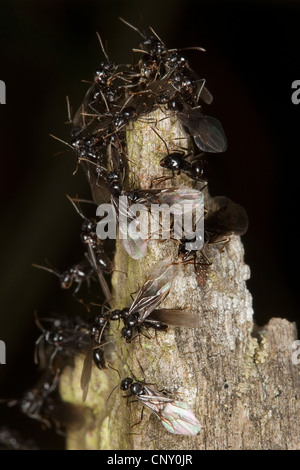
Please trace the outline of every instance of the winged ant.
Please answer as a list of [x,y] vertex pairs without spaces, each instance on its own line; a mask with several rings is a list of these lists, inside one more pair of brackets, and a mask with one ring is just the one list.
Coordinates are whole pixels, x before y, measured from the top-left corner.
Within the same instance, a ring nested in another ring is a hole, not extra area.
[[[138,424],[142,421],[144,407],[148,409],[156,415],[167,431],[174,434],[194,436],[200,432],[201,428],[200,423],[189,406],[185,403],[177,400],[168,392],[163,390],[158,390],[155,386],[150,388],[149,385],[155,385],[153,384],[147,384],[144,380],[142,381],[127,375],[127,377],[122,379],[119,385],[121,391],[130,392],[124,397],[128,398],[133,397],[143,406],[140,421],[134,424],[132,427]],[[118,386],[118,384],[112,391],[110,396]],[[119,371],[111,367],[114,370],[120,375]],[[131,373],[133,377],[135,376]]]
[[176,326],[186,328],[197,328],[200,324],[200,320],[198,316],[190,313],[185,313],[181,310],[177,309],[160,309],[159,306],[165,299],[169,293],[174,279],[181,267],[177,264],[173,264],[170,259],[165,259],[157,263],[138,292],[130,307],[119,310],[113,310],[105,317],[107,322],[114,320],[123,320],[124,326],[121,331],[121,336],[128,342],[132,341],[134,332],[141,332],[143,327],[159,330],[166,330],[168,326]]
[[139,381],[134,381],[131,377],[127,377],[121,381],[120,388],[121,390],[130,392],[129,398],[131,396],[136,397],[139,402],[155,414],[159,419],[163,425],[170,433],[193,436],[198,434],[201,429],[201,425],[188,405],[150,387],[143,382]]
[[82,407],[71,404],[62,400],[58,392],[59,373],[53,374],[48,372],[43,375],[38,383],[35,387],[24,392],[22,398],[17,400],[1,400],[6,402],[9,407],[18,405],[20,411],[28,417],[38,421],[47,428],[55,428],[57,432],[62,434],[66,429],[78,429],[84,424],[85,418],[85,411]]
[[[234,235],[241,236],[245,234],[248,228],[248,217],[244,208],[240,205],[235,203],[225,196],[218,196],[213,198],[210,204],[210,208],[207,212],[204,219],[204,241],[206,245],[217,244],[221,243],[225,244],[229,242],[229,236]],[[196,258],[198,250],[186,250],[186,240],[184,237],[180,242],[178,253],[179,258],[183,261],[185,261],[192,257]],[[202,248],[201,254],[204,259],[203,264],[211,264],[211,263],[206,256]]]

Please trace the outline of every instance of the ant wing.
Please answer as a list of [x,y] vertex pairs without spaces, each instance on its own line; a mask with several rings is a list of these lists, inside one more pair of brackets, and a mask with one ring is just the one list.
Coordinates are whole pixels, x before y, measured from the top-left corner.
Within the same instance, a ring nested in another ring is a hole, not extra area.
[[78,109],[73,119],[73,123],[74,127],[82,129],[85,134],[89,134],[91,135],[97,132],[98,129],[97,124],[100,117],[103,118],[104,114],[106,110],[105,103],[102,103],[101,114],[98,109],[96,109],[100,107],[95,98],[96,88],[92,84],[86,93],[82,103]]
[[97,275],[99,282],[100,285],[102,289],[106,299],[108,303],[110,303],[112,298],[110,290],[106,281],[102,273],[101,269],[98,269],[97,263],[93,247],[90,245],[88,245],[88,260],[89,260],[92,267],[95,271]]
[[[194,207],[194,205],[203,204],[204,200],[204,196],[200,191],[195,189],[183,187],[179,189],[168,189],[162,190],[158,197],[160,203],[168,204],[170,207],[174,204],[179,204],[180,206],[191,205],[191,211]],[[178,209],[179,211],[179,216],[182,212],[182,206]],[[174,214],[176,214],[176,208],[174,208]]]
[[204,86],[202,89],[200,96],[200,100],[201,99],[207,104],[211,104],[213,100],[213,96],[212,95],[206,87]]
[[88,100],[89,91],[88,91],[85,96],[83,104],[79,107],[73,119],[73,123],[74,127],[83,129],[84,128],[86,127],[84,116],[85,112],[85,104]]
[[172,283],[176,273],[181,266],[172,264],[170,259],[166,259],[156,264],[155,268],[151,273],[139,291],[130,308],[129,315],[138,312],[139,314],[139,322],[143,322],[154,309],[158,307],[168,294],[170,290]]
[[200,149],[207,152],[216,153],[222,152],[226,151],[227,147],[227,140],[222,126],[220,122],[215,118],[210,116],[202,115],[198,122],[197,126],[192,133],[196,144]]
[[148,240],[145,240],[139,237],[131,237],[129,234],[127,239],[123,239],[123,245],[126,251],[133,259],[138,260],[144,257],[145,256],[147,252]]
[[[162,190],[159,198],[159,202],[168,204],[168,206],[172,208],[172,212],[175,217],[184,214],[184,217],[191,216],[195,215],[197,221],[199,221],[198,224],[200,224],[201,218],[203,223],[204,205],[204,194],[194,188],[183,188],[172,190]],[[185,236],[189,237],[189,226],[185,222],[184,229]],[[183,226],[179,225],[179,232],[182,232],[182,227]],[[174,233],[177,231],[174,226]],[[192,239],[194,234],[193,232],[192,232]],[[191,230],[193,230],[191,226]]]
[[91,116],[88,114],[95,114],[95,111],[88,105],[91,103],[93,87],[90,87],[85,96],[81,105],[78,109],[73,119],[73,123],[74,127],[79,128],[86,131],[87,129],[95,119],[96,117]]
[[197,102],[200,99],[207,104],[211,104],[213,100],[213,96],[212,95],[209,91],[204,85],[205,81],[204,79],[197,79],[199,91],[198,89],[197,94]]
[[161,411],[159,416],[165,428],[170,432],[176,434],[193,436],[198,434],[201,430],[201,426],[198,420],[195,416],[193,412],[188,405],[183,402],[177,401],[173,401],[165,404],[164,408]]
[[243,206],[235,203],[228,198],[223,196],[213,198],[212,202],[212,206],[215,210],[210,211],[205,218],[205,230],[209,233],[218,234],[222,236],[231,234],[240,235],[245,234],[248,228],[248,216]]
[[82,399],[84,401],[85,401],[88,393],[90,379],[91,379],[92,370],[93,356],[93,349],[90,349],[87,353],[84,362],[81,377],[81,388],[83,392]]
[[221,123],[215,118],[205,115],[198,110],[189,108],[187,112],[179,112],[178,115],[181,122],[189,131],[189,132],[193,137],[197,146],[204,152],[217,153],[226,151],[227,145],[227,140]]
[[146,255],[148,243],[148,233],[143,234],[140,230],[137,230],[137,228],[142,226],[148,222],[148,211],[144,212],[140,212],[140,217],[146,216],[145,221],[137,220],[134,213],[130,213],[130,207],[128,212],[130,219],[125,223],[126,231],[125,233],[122,224],[119,224],[119,233],[122,234],[122,239],[123,245],[126,251],[132,258],[137,260],[142,258]]
[[156,393],[148,387],[144,386],[148,394],[137,396],[138,400],[146,407],[156,414],[166,429],[171,433],[183,435],[197,435],[201,429],[201,425],[188,405],[183,402],[177,401],[169,397],[163,395],[158,392]]
[[67,337],[67,334],[69,337],[64,340],[60,343],[60,345],[64,350],[69,352],[73,354],[76,354],[81,353],[89,347],[90,343],[90,332],[88,331],[81,331],[75,332],[72,330],[65,330],[64,333]]
[[141,189],[134,191],[134,193],[136,197],[134,201],[134,204],[143,204],[147,206],[147,207],[151,205],[152,204],[157,203],[159,202],[159,198],[162,191],[161,189],[152,189],[140,190]]
[[46,360],[45,347],[44,334],[42,334],[38,339],[35,344],[34,355],[34,363],[39,365],[40,369],[45,369],[46,367]]
[[136,204],[143,204],[148,207],[152,204],[166,204],[170,205],[177,203],[181,205],[190,204],[195,204],[199,203],[203,201],[203,197],[202,193],[198,190],[186,187],[182,187],[178,189],[158,189],[136,190],[136,198],[134,202]]
[[94,203],[98,205],[105,202],[110,202],[110,197],[111,195],[109,190],[109,186],[106,180],[100,176],[97,172],[97,166],[85,160],[81,159],[80,163],[85,173],[91,188]]
[[170,326],[178,327],[191,328],[200,328],[200,316],[195,314],[189,313],[184,313],[184,310],[176,309],[155,309],[149,316],[149,320],[153,320],[164,323]]

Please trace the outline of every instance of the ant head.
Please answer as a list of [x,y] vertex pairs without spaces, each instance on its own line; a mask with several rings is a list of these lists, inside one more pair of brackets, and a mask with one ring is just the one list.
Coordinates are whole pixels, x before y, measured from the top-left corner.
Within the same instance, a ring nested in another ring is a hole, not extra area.
[[130,385],[133,383],[133,379],[129,377],[126,378],[121,381],[120,388],[121,390],[125,390],[125,391],[129,389]]
[[36,394],[34,390],[30,390],[26,392],[25,393],[22,398],[19,402],[19,404],[21,412],[25,414],[30,413],[30,410],[35,403],[37,398]]
[[124,318],[128,317],[129,312],[129,308],[123,308],[121,312],[121,317]]
[[62,274],[61,279],[61,288],[64,289],[69,289],[71,286],[73,281],[72,276],[67,270],[66,272]]
[[170,100],[167,104],[168,109],[175,112],[181,112],[183,110],[183,106],[181,102],[177,99],[172,99],[174,100]]
[[107,321],[107,320],[104,316],[100,315],[97,315],[94,320],[94,323],[96,327],[101,327],[105,325]]
[[62,330],[57,330],[59,331],[55,331],[51,332],[52,331],[47,332],[46,336],[45,337],[46,342],[50,343],[48,344],[56,345],[64,340],[65,338]]
[[123,327],[121,331],[121,334],[124,339],[128,342],[130,342],[132,338],[133,332],[132,328],[128,327]]
[[173,152],[175,153],[169,154],[160,161],[160,166],[161,166],[170,170],[175,171],[182,169],[183,157],[183,155],[178,152]]

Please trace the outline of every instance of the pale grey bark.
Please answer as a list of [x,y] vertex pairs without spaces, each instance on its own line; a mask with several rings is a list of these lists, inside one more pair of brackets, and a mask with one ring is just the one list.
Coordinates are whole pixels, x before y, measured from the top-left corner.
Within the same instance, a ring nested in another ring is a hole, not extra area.
[[[206,252],[212,262],[212,266],[203,268],[197,276],[192,265],[183,266],[170,293],[162,306],[185,309],[199,315],[201,319],[201,327],[196,329],[169,328],[168,332],[159,332],[151,340],[143,336],[127,345],[121,337],[115,344],[115,349],[110,358],[111,365],[119,371],[121,378],[131,375],[131,370],[138,379],[143,379],[175,394],[180,400],[190,404],[203,427],[197,437],[184,437],[168,433],[154,414],[145,410],[142,423],[131,428],[140,419],[141,405],[135,402],[128,406],[118,386],[107,401],[110,392],[121,381],[117,373],[109,368],[102,372],[94,368],[90,389],[86,403],[94,412],[95,422],[93,426],[78,433],[69,433],[67,446],[74,449],[241,449],[300,449],[299,420],[299,366],[292,364],[292,345],[297,336],[295,326],[284,319],[272,319],[257,338],[252,337],[253,323],[252,300],[245,283],[250,276],[250,269],[244,262],[244,250],[239,237],[233,236],[222,251],[218,245],[209,247]],[[130,177],[131,187],[149,188],[153,179],[163,173],[158,161],[166,154],[165,146],[150,127],[154,125],[171,149],[177,144],[187,148],[188,142],[175,117],[165,119],[165,113],[159,111],[129,126],[127,133],[127,144],[131,170]],[[166,242],[150,241],[148,255],[140,261],[130,259],[119,243],[117,247],[113,285],[114,306],[120,308],[130,305],[130,293],[137,291],[157,261],[171,255],[176,259],[178,243],[171,240]],[[81,403],[80,376],[83,359],[77,357],[75,368],[65,371],[61,386],[62,397],[74,403]],[[165,183],[165,187],[191,185],[190,179],[180,176]],[[120,332],[114,324],[114,337],[120,337]],[[206,192],[206,201],[209,205],[209,196]]]

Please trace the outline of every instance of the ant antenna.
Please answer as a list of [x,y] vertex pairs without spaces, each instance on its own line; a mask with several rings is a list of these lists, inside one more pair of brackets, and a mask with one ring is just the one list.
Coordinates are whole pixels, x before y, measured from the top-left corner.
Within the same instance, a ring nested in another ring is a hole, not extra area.
[[70,97],[66,96],[67,110],[68,115],[68,119],[67,124],[73,124],[72,117],[72,112],[70,104],[69,98]]
[[77,206],[73,198],[72,198],[68,195],[66,195],[66,196],[73,206],[78,214],[85,220],[86,220],[86,218],[79,207],[80,206]]
[[[107,404],[108,402],[108,401],[112,395],[116,388],[120,386],[120,384],[117,384],[112,390],[109,395],[106,401]],[[111,367],[109,364],[107,365],[110,367]],[[115,368],[114,370],[116,370]]]
[[51,137],[56,140],[66,145],[72,149],[73,150],[74,150],[72,146],[70,144],[63,140],[51,134],[49,134],[50,136]]
[[150,30],[158,40],[159,42],[165,46],[165,45],[164,43],[158,35],[150,25],[149,28]]
[[107,61],[108,62],[109,62],[109,58],[106,51],[105,51],[100,35],[97,31],[96,34],[98,38],[100,45],[100,46],[105,57]]
[[140,49],[136,49],[134,48],[133,47],[132,52],[137,52],[145,54],[145,50]]
[[110,111],[107,101],[103,92],[101,91],[103,90],[99,90],[102,98],[105,104],[105,106],[107,110],[108,113],[110,113]]
[[145,35],[143,35],[139,29],[132,25],[128,22],[122,18],[120,16],[119,19],[121,21],[129,27],[138,33],[145,39]]
[[54,274],[59,277],[60,274],[59,273],[57,270],[51,269],[47,267],[43,266],[33,263],[32,266],[37,268],[40,269],[41,269]]
[[161,139],[165,146],[167,151],[168,155],[170,154],[167,144],[165,141],[159,134],[154,127],[150,126],[150,127],[160,139]]
[[119,378],[121,381],[121,376],[118,369],[117,369],[113,367],[108,363],[108,367],[112,369],[113,370],[118,373]]
[[179,52],[193,50],[197,50],[202,52],[206,52],[206,49],[203,48],[199,46],[189,46],[189,47],[170,49],[167,51],[172,52]]
[[46,331],[44,327],[42,325],[38,316],[38,314],[36,310],[34,312],[34,320],[38,328],[44,333]]

